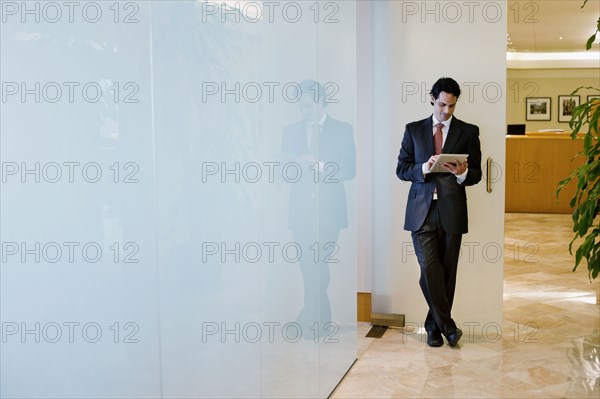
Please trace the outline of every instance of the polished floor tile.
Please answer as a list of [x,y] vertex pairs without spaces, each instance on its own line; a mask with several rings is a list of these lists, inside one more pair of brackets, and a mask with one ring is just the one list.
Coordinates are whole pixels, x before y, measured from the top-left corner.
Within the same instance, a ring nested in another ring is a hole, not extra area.
[[381,339],[365,338],[370,325],[366,323],[359,325],[359,359],[333,394],[334,398],[600,398],[600,281],[589,282],[585,264],[572,273],[573,258],[568,254],[567,245],[572,237],[571,215],[523,214],[507,214],[505,224],[505,255],[504,308],[503,331],[509,331],[497,340],[465,335],[457,348],[448,347],[432,348],[425,345],[425,335],[399,329],[389,329]]

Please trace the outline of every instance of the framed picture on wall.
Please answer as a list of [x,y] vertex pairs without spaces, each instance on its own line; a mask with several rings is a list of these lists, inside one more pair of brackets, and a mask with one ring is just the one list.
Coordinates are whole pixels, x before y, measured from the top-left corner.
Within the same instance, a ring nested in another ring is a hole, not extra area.
[[558,100],[558,122],[569,122],[573,113],[575,107],[579,106],[580,102],[580,95],[559,95]]
[[587,98],[587,102],[589,102],[593,100],[600,100],[600,95],[588,95]]
[[551,97],[526,97],[526,121],[551,121]]

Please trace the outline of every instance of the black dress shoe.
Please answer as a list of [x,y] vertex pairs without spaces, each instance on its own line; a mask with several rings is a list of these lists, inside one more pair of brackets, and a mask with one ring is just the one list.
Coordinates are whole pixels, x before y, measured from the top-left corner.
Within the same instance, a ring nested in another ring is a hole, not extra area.
[[451,334],[450,334],[446,337],[450,346],[455,346],[458,342],[462,336],[463,334],[461,329],[457,328],[455,332]]
[[443,344],[443,339],[441,333],[433,331],[428,331],[427,334],[427,345],[431,347],[441,347]]

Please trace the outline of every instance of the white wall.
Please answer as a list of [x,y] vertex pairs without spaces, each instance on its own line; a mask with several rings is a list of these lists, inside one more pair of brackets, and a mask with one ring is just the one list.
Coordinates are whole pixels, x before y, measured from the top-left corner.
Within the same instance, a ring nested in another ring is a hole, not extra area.
[[358,292],[371,292],[372,248],[372,206],[373,172],[372,158],[374,130],[374,107],[373,84],[375,77],[375,65],[373,56],[375,49],[373,22],[373,4],[369,1],[357,1],[357,17],[356,60],[357,80],[356,84],[357,94],[357,174],[356,178],[358,190],[357,191],[357,284]]
[[[503,2],[487,2],[474,6],[463,3],[429,2],[392,1],[371,3],[373,15],[373,84],[371,96],[373,100],[373,119],[372,148],[359,146],[359,151],[367,151],[365,164],[372,164],[372,191],[359,190],[359,201],[371,202],[372,226],[370,239],[358,245],[371,253],[371,280],[359,280],[359,286],[373,293],[373,312],[405,313],[407,322],[422,323],[426,313],[426,305],[418,285],[419,267],[413,254],[410,233],[403,230],[406,198],[410,184],[401,182],[395,175],[395,167],[405,124],[426,117],[433,111],[426,96],[432,85],[440,76],[450,76],[459,82],[463,90],[455,116],[480,126],[483,160],[491,156],[498,172],[493,194],[485,193],[485,182],[468,189],[470,224],[470,233],[463,237],[463,243],[473,248],[472,256],[462,255],[460,263],[454,314],[459,324],[470,321],[499,323],[502,318],[502,267],[504,189],[501,174],[504,161],[504,143],[506,67],[505,52],[506,22]],[[369,95],[368,89],[358,87],[361,95]],[[359,107],[359,112],[368,112],[368,107]],[[358,81],[369,80],[369,76],[360,76]],[[491,252],[499,248],[498,257]]]

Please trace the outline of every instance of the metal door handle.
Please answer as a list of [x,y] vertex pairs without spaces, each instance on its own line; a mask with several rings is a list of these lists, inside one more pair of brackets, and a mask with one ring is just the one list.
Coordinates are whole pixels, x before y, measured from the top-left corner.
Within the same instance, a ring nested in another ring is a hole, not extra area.
[[492,191],[491,180],[491,176],[492,158],[488,156],[486,163],[486,191],[489,193],[493,192]]

